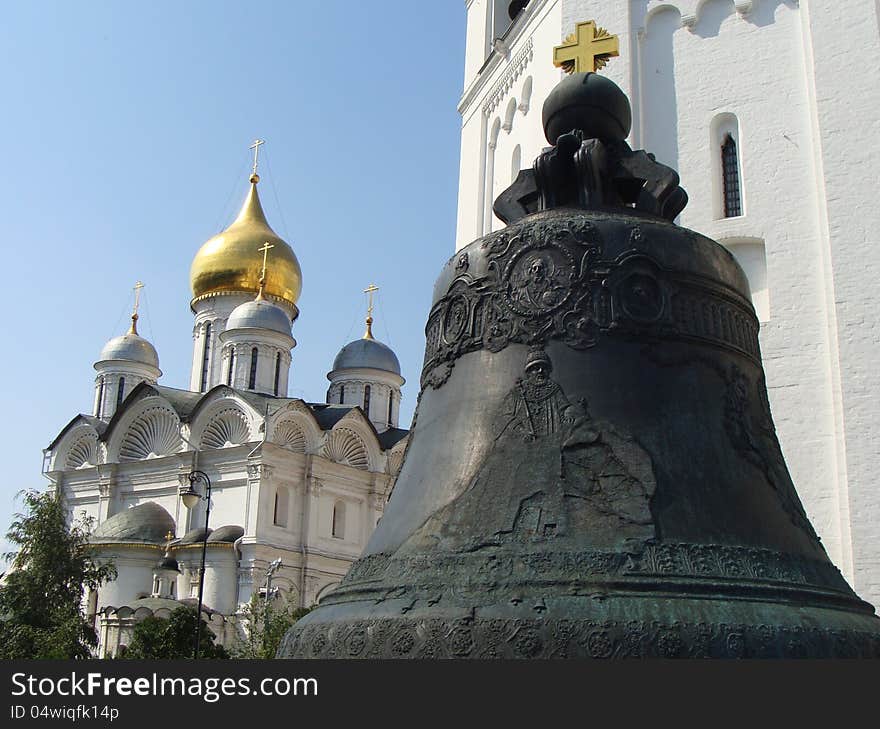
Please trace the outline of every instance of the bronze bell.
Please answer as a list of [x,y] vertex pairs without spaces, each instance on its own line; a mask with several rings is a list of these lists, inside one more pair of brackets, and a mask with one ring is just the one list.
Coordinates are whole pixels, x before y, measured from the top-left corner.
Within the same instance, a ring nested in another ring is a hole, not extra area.
[[383,519],[343,583],[289,631],[278,654],[282,657],[448,658],[664,657],[880,657],[880,622],[831,563],[803,509],[783,459],[770,412],[758,341],[758,326],[744,273],[723,246],[672,222],[688,201],[675,171],[625,144],[630,126],[630,104],[618,86],[596,74],[573,74],[556,87],[543,108],[550,147],[495,201],[495,212],[508,226],[477,240],[451,258],[439,276],[426,329],[426,349],[419,401],[404,463]]

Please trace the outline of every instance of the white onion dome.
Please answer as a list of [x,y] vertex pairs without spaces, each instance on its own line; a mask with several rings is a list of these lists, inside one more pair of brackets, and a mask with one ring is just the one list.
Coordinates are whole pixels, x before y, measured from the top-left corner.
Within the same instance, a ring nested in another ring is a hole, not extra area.
[[363,338],[351,342],[342,348],[336,357],[333,364],[333,370],[364,368],[381,370],[391,372],[397,375],[401,374],[400,364],[396,355],[387,345],[372,338]]
[[139,335],[136,328],[137,315],[133,315],[130,329],[126,334],[112,338],[105,345],[101,351],[98,362],[111,361],[128,361],[146,365],[159,369],[159,359],[155,347],[147,340]]
[[278,306],[265,299],[257,298],[256,300],[248,301],[240,305],[234,309],[227,320],[226,331],[238,329],[261,329],[273,331],[287,336],[291,336],[291,322],[286,313]]

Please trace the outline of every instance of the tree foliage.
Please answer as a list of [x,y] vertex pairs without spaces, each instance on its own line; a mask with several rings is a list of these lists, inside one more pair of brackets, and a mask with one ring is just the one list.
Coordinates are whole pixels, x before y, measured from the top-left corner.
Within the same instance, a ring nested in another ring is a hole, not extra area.
[[0,588],[0,658],[77,659],[88,658],[97,643],[97,635],[84,614],[83,597],[86,590],[96,590],[100,584],[117,577],[113,564],[96,560],[87,540],[93,521],[85,516],[68,526],[64,508],[57,496],[50,492],[27,491],[20,494],[26,510],[15,515],[5,538],[18,549],[3,555],[11,564]]
[[274,659],[280,643],[288,629],[312,608],[296,608],[286,604],[278,604],[279,601],[267,601],[255,594],[246,607],[241,611],[240,616],[245,629],[244,636],[232,651],[233,657],[244,659]]
[[[194,653],[194,636],[197,612],[195,608],[182,606],[171,612],[169,618],[147,617],[135,625],[132,639],[127,648],[118,657],[128,659],[183,659],[192,658]],[[200,622],[201,637],[199,657],[206,659],[224,659],[230,657],[223,647],[215,644],[215,636],[202,618]]]

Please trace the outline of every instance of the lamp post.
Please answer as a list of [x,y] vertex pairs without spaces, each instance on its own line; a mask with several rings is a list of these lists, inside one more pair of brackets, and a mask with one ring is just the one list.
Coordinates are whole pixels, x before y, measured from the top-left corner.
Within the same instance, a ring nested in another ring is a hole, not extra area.
[[[206,502],[205,524],[199,577],[198,598],[198,606],[195,633],[194,659],[198,659],[200,650],[201,616],[203,596],[209,516],[210,512],[211,482],[207,474],[200,470],[194,470],[188,474],[189,488],[181,494],[182,501],[187,509],[193,509],[203,498]],[[205,495],[203,496],[193,489],[195,482],[202,480],[205,484]]]
[[267,569],[265,579],[265,604],[268,609],[272,590],[272,578],[275,572],[282,566],[282,562],[281,558],[277,558],[270,563]]

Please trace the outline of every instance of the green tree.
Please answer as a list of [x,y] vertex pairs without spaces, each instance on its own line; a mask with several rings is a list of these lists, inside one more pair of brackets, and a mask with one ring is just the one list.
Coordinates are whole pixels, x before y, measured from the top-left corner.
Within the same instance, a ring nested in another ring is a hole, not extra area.
[[244,659],[274,659],[280,643],[288,629],[312,608],[295,608],[288,605],[276,605],[274,601],[266,601],[255,594],[240,614],[245,630],[244,636],[232,650],[233,657]]
[[[194,649],[194,635],[197,613],[196,608],[182,606],[172,611],[169,618],[148,617],[135,625],[132,639],[127,648],[118,657],[128,659],[184,659],[193,657]],[[227,659],[229,655],[223,647],[215,644],[215,636],[202,618],[200,622],[200,658],[209,659]]]
[[55,493],[30,490],[18,494],[23,498],[25,511],[15,515],[5,538],[18,549],[2,555],[11,564],[0,588],[0,658],[75,659],[89,658],[97,643],[97,634],[84,615],[83,598],[85,590],[95,590],[104,582],[116,578],[116,569],[110,562],[97,560],[87,540],[94,520],[84,517],[68,526],[63,506]]

